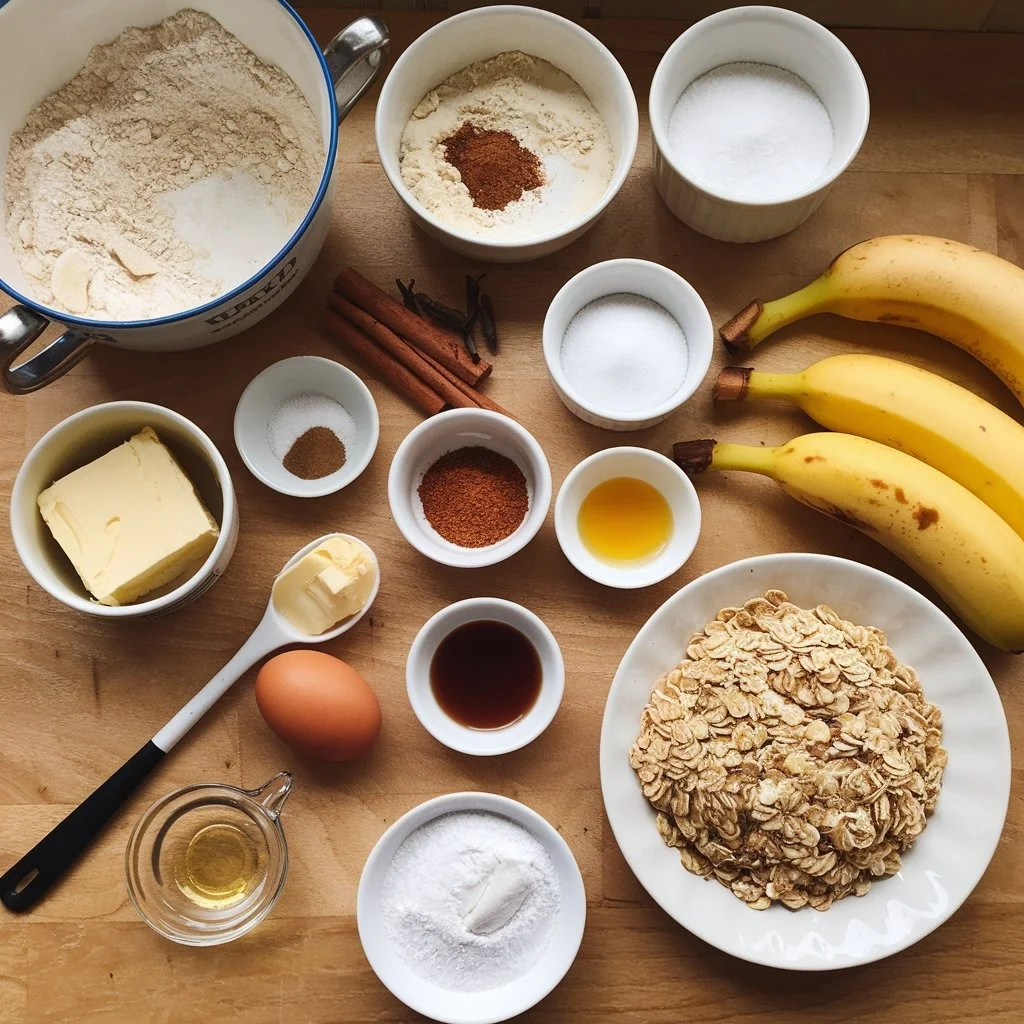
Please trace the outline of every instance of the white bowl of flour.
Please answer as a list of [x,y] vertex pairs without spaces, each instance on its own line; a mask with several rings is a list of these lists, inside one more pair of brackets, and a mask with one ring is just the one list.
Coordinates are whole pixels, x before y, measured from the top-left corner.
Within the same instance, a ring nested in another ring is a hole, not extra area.
[[[468,11],[443,21],[419,37],[396,62],[381,91],[376,113],[376,140],[381,163],[391,183],[419,225],[450,248],[480,261],[515,262],[538,258],[569,244],[589,229],[618,192],[632,164],[638,137],[637,105],[627,76],[608,49],[588,32],[567,19],[532,7],[492,6]],[[542,184],[499,209],[481,207],[466,183],[470,180],[445,158],[444,139],[466,122],[483,130],[507,132],[539,159]]]
[[[358,19],[323,54],[303,22],[283,0],[195,0],[179,9],[157,0],[12,0],[0,6],[0,33],[4,52],[0,67],[0,286],[21,304],[0,318],[0,383],[14,393],[35,390],[66,371],[94,341],[147,351],[196,348],[227,338],[266,316],[289,295],[313,263],[329,225],[338,122],[382,67],[388,33],[377,19]],[[12,371],[11,364],[52,322],[71,328],[60,340]],[[40,38],[47,39],[46,60],[38,59]]]

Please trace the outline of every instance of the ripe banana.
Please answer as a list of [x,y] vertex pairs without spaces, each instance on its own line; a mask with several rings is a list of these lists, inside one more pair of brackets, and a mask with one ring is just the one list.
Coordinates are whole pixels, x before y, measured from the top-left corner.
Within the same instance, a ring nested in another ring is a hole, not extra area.
[[678,443],[673,452],[675,460],[688,474],[708,470],[745,470],[772,477],[793,498],[859,530],[879,541],[928,581],[972,630],[999,649],[1021,652],[1024,648],[1024,540],[990,508],[955,481],[913,457],[873,441],[841,433],[813,433],[773,449],[703,440]]
[[855,354],[829,357],[796,374],[765,373],[733,366],[723,369],[714,388],[715,401],[742,400],[765,397],[788,399],[829,430],[851,433],[899,449],[923,461],[960,483],[1001,516],[1018,534],[1024,537],[1024,427],[1001,411],[965,389],[933,373],[899,361],[871,355]]
[[750,351],[774,331],[814,313],[829,312],[859,320],[902,324],[935,334],[960,347],[989,367],[1024,403],[1024,270],[993,254],[955,241],[927,236],[881,236],[860,243],[841,253],[818,279],[794,293],[770,302],[754,301],[720,329],[721,338],[731,347]]

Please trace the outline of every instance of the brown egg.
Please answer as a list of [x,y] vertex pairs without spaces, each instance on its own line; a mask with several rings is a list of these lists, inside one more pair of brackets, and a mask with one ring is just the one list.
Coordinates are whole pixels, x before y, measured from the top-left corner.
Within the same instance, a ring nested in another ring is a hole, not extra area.
[[258,706],[269,727],[286,743],[303,756],[326,761],[343,761],[359,757],[368,751],[375,741],[381,728],[381,712],[377,697],[363,677],[348,664],[325,653],[307,649],[289,651],[273,657],[262,666],[256,678],[255,693]]

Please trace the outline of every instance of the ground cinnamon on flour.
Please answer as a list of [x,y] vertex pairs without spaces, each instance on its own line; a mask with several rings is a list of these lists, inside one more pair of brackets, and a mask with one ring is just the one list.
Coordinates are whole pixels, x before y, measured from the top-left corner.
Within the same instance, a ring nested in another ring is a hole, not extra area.
[[540,159],[532,152],[522,146],[517,138],[509,132],[480,128],[466,121],[455,133],[443,140],[446,160],[458,170],[475,206],[487,210],[502,210],[511,203],[520,199],[525,191],[534,190],[545,183]]

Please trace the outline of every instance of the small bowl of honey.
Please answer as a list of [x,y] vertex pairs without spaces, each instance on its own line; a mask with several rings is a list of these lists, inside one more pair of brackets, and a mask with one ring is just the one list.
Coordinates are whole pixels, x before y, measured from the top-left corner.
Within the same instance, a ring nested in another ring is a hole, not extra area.
[[562,551],[577,570],[597,583],[620,589],[636,589],[659,583],[680,569],[693,552],[701,530],[701,511],[696,491],[686,474],[669,458],[648,449],[636,447],[614,447],[598,452],[579,463],[568,475],[560,488],[555,505],[555,530]]
[[129,898],[142,919],[160,935],[184,945],[207,946],[228,942],[248,932],[270,913],[284,886],[288,865],[287,848],[279,814],[292,785],[292,775],[282,771],[255,791],[218,784],[193,785],[171,793],[154,803],[141,817],[130,836],[126,851],[126,876]]
[[453,750],[472,755],[499,755],[525,747],[545,730],[556,714],[564,691],[564,662],[555,636],[539,617],[519,604],[495,598],[473,598],[451,604],[431,617],[422,627],[410,647],[405,671],[409,701],[421,724],[433,737]]

